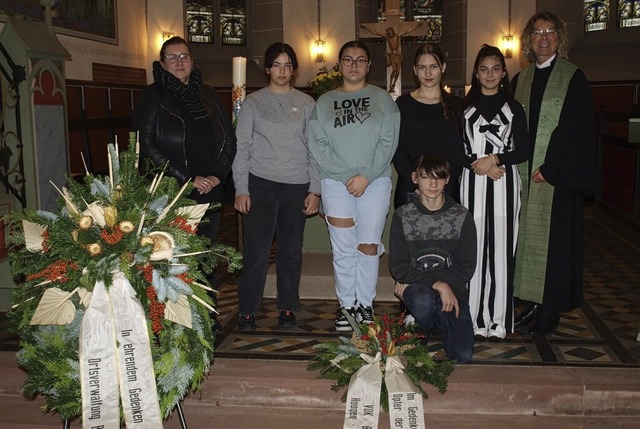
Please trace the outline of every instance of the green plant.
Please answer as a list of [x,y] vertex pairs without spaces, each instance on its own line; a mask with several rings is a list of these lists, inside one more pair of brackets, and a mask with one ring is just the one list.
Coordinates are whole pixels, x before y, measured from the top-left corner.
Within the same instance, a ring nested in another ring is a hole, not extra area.
[[310,81],[307,85],[317,98],[321,95],[338,87],[342,84],[342,73],[337,62],[330,70],[325,66],[320,68],[315,78]]

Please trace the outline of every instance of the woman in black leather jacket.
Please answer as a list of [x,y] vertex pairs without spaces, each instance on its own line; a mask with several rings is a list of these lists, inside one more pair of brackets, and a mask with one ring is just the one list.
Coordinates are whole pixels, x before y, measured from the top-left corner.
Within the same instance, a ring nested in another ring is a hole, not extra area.
[[[174,37],[164,42],[160,52],[160,61],[153,62],[153,75],[156,82],[143,89],[133,117],[133,128],[139,132],[141,169],[166,167],[166,174],[176,178],[181,185],[190,179],[195,187],[190,197],[200,203],[211,203],[222,202],[224,186],[236,152],[236,140],[229,114],[223,106],[215,90],[203,84],[200,70],[193,67],[193,58],[187,42],[182,37]],[[211,223],[198,231],[212,240],[216,239],[220,214],[218,210],[209,215]]]
[[[160,61],[153,62],[153,75],[156,82],[143,89],[133,117],[133,129],[139,131],[141,169],[145,174],[149,169],[166,167],[165,174],[176,178],[181,185],[190,180],[194,187],[190,197],[199,203],[221,203],[224,195],[224,186],[236,153],[236,140],[229,114],[214,89],[203,84],[200,70],[193,67],[193,58],[187,42],[182,37],[174,37],[164,42],[160,52]],[[216,241],[221,211],[210,209],[205,216],[210,221],[199,225],[198,234],[208,237],[212,242]],[[213,286],[215,278],[213,274],[208,279]]]

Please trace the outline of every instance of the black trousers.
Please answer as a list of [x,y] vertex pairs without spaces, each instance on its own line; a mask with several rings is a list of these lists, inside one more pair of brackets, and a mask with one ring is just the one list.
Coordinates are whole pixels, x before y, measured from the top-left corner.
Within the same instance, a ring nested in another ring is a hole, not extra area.
[[244,315],[257,314],[262,301],[272,244],[275,236],[277,246],[275,259],[277,280],[278,310],[297,311],[299,300],[299,287],[302,264],[302,249],[304,229],[306,218],[303,212],[305,199],[308,193],[309,184],[288,184],[276,182],[250,175],[249,180],[249,189],[251,204],[248,214],[243,216],[244,230],[243,270],[239,282],[238,293],[240,314]]

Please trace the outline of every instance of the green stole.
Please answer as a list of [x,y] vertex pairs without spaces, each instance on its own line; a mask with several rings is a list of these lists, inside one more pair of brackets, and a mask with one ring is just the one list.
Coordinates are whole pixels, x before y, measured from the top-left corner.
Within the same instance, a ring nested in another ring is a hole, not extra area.
[[[515,276],[515,295],[521,299],[539,303],[543,302],[550,226],[554,187],[547,182],[537,183],[530,182],[530,176],[526,164],[519,171],[522,180],[520,226],[518,239]],[[557,59],[545,89],[541,106],[532,163],[532,172],[543,164],[552,133],[557,126],[569,84],[577,68],[574,64],[562,59]],[[515,95],[515,99],[522,104],[529,124],[531,90],[535,68],[534,63],[520,73]]]

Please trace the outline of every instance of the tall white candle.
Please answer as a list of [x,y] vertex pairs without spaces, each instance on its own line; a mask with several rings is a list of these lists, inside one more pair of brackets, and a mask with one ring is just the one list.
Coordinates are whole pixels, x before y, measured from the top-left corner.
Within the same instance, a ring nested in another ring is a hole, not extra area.
[[138,169],[139,161],[140,144],[139,141],[139,131],[137,131],[136,134],[135,154],[135,167],[136,171]]
[[244,101],[246,94],[246,73],[247,59],[244,57],[233,57],[232,62],[232,112],[234,127],[237,122],[242,103]]
[[232,73],[232,82],[234,86],[240,87],[246,85],[246,73],[247,59],[244,57],[233,57],[232,61],[233,66]]
[[108,161],[109,181],[111,189],[113,189],[114,182],[113,181],[113,169],[111,153],[108,149],[107,151]]

